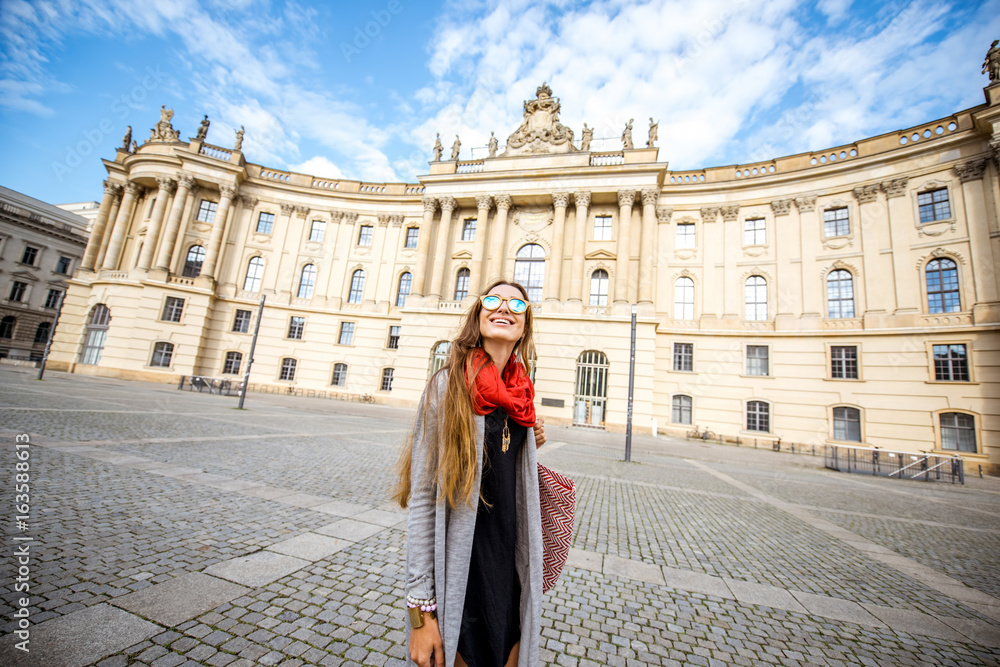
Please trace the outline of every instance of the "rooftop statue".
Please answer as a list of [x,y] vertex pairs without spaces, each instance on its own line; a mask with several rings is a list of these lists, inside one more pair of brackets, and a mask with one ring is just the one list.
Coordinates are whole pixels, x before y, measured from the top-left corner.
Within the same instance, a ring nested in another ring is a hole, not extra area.
[[210,122],[206,114],[200,124],[196,137],[197,141],[204,141],[207,137],[207,133],[209,128]]
[[437,133],[434,148],[433,146],[434,156],[433,161],[441,161],[443,150],[443,146],[440,139],[440,135],[441,134]]
[[456,138],[452,146],[451,160],[456,161],[458,160],[461,143],[457,134]]
[[576,150],[573,144],[573,130],[559,123],[560,101],[551,95],[551,89],[544,83],[536,91],[536,99],[525,101],[523,121],[519,128],[509,136],[504,156],[572,152]]
[[129,125],[123,137],[123,144],[121,150],[127,152],[129,151],[130,145],[132,141],[132,129],[130,125]]
[[174,142],[179,141],[178,132],[172,127],[171,120],[174,114],[173,109],[167,109],[165,105],[161,105],[161,119],[151,131],[150,141]]
[[632,126],[634,119],[630,119],[627,124],[622,134],[623,149],[632,149],[634,148],[632,136]]
[[590,145],[593,138],[593,128],[588,127],[587,123],[584,124],[581,136],[581,146],[580,151],[586,152],[590,150]]
[[658,138],[658,122],[654,122],[653,118],[650,116],[650,125],[648,139],[646,146],[651,148],[655,146],[655,142]]
[[236,151],[241,151],[245,130],[242,124],[240,130],[236,131],[236,135],[234,149]]
[[986,55],[982,70],[983,74],[988,72],[990,83],[992,84],[1000,81],[1000,48],[997,47],[1000,40],[994,40]]
[[491,158],[496,157],[496,153],[498,149],[498,142],[495,137],[493,132],[491,132],[491,136],[489,140],[488,146],[489,156]]

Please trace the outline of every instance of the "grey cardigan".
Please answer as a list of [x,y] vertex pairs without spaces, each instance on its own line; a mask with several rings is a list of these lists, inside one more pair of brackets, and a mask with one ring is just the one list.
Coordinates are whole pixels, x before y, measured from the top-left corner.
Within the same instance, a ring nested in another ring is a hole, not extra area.
[[[464,606],[478,503],[471,507],[464,503],[451,509],[445,500],[437,500],[438,486],[435,480],[428,480],[427,465],[435,463],[439,447],[440,405],[446,389],[447,374],[446,370],[436,374],[424,391],[414,428],[406,562],[406,594],[418,599],[436,597],[440,632],[444,648],[446,667],[454,666]],[[521,636],[518,667],[535,667],[538,663],[542,586],[542,541],[535,439],[533,430],[529,428],[517,462],[517,520],[516,565],[521,587]],[[484,446],[485,417],[476,415],[477,443],[477,470],[473,497],[478,498]],[[406,632],[410,637],[410,627],[407,615]]]

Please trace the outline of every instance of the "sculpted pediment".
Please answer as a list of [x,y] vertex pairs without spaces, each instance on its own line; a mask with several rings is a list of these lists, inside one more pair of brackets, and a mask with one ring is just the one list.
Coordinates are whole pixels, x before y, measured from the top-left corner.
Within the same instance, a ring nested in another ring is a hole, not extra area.
[[523,121],[519,128],[508,137],[505,152],[501,155],[508,156],[561,153],[576,152],[573,142],[573,131],[559,122],[559,113],[561,109],[559,99],[551,96],[552,90],[544,83],[536,90],[536,99],[525,101]]
[[585,255],[585,259],[590,260],[612,260],[616,259],[616,255],[605,249],[601,249],[592,252]]
[[471,260],[472,256],[471,252],[467,250],[461,250],[452,255],[452,259],[465,260]]
[[27,271],[21,270],[19,271],[12,271],[10,274],[12,278],[22,281],[37,282],[39,279],[33,274]]

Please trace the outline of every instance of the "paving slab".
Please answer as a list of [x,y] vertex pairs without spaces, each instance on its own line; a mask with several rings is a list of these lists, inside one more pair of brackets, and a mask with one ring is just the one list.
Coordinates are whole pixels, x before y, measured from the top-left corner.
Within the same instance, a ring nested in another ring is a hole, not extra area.
[[664,577],[660,566],[610,555],[605,555],[604,560],[603,574],[610,575],[656,584],[664,584]]
[[295,494],[295,492],[287,489],[263,485],[263,486],[236,490],[239,494],[269,500],[274,500],[278,498]]
[[603,572],[603,555],[598,553],[586,551],[581,549],[571,548],[568,555],[567,562],[567,567],[574,567],[595,572]]
[[796,600],[788,590],[757,583],[725,578],[725,583],[739,602],[746,604],[764,606],[802,613],[806,613],[805,607]]
[[159,470],[172,467],[170,464],[154,461],[145,460],[137,462],[120,464],[124,467],[131,468],[131,469],[148,471]]
[[261,587],[310,565],[310,561],[266,550],[241,557],[217,563],[203,571],[207,574],[250,587]]
[[273,498],[275,502],[304,508],[308,508],[327,503],[330,498],[316,495],[295,492],[288,495],[284,495]]
[[983,646],[996,647],[1000,647],[1000,625],[993,623],[971,619],[947,617],[938,617],[942,622],[956,630],[967,637],[975,643]]
[[173,478],[180,478],[189,475],[205,472],[200,469],[183,466],[172,465],[165,468],[154,469],[150,469],[149,472],[160,475]]
[[320,534],[309,532],[274,544],[268,547],[269,550],[282,554],[311,561],[318,561],[354,543],[344,539],[339,539]]
[[25,653],[15,648],[18,638],[10,634],[0,640],[0,665],[23,667],[82,667],[93,664],[105,657],[163,632],[163,628],[140,617],[106,603],[98,604],[42,623],[31,629],[29,652]]
[[980,604],[972,602],[968,602],[967,605],[985,616],[986,616],[995,620],[1000,621],[1000,606],[990,604],[988,605]]
[[868,604],[864,604],[865,609],[884,622],[895,632],[905,632],[911,634],[924,635],[954,641],[967,641],[966,636],[932,616],[910,610],[891,608]]
[[171,627],[194,618],[219,606],[249,592],[249,588],[215,577],[195,572],[138,591],[113,600],[114,605],[165,626]]
[[1000,600],[976,589],[961,584],[955,585],[943,585],[937,582],[930,582],[929,585],[936,589],[957,600],[967,603],[996,606],[1000,605]]
[[345,518],[324,526],[315,529],[314,532],[328,536],[356,542],[362,541],[384,530],[384,527],[369,523]]
[[679,590],[698,593],[732,599],[734,595],[722,578],[692,571],[664,566],[662,570],[666,585]]
[[403,512],[393,512],[377,509],[372,509],[353,516],[354,520],[362,521],[386,527],[395,527],[402,523],[406,524],[407,514]]
[[364,512],[370,509],[368,506],[339,500],[334,500],[322,504],[313,506],[309,508],[310,510],[343,517],[350,517]]
[[858,603],[847,600],[798,591],[789,591],[793,596],[809,613],[827,618],[868,626],[884,628],[885,624],[870,613]]
[[232,478],[215,474],[203,472],[181,476],[177,479],[193,483],[209,485],[209,484],[230,481],[232,480]]
[[213,488],[231,491],[239,491],[258,488],[264,488],[266,485],[260,483],[243,480],[226,478],[225,481],[213,482],[204,482],[203,485]]

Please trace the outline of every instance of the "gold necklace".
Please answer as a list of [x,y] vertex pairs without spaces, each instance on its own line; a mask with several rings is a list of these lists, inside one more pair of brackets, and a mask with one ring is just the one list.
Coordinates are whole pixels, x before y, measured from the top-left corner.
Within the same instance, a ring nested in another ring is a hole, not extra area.
[[510,436],[510,432],[508,426],[508,418],[505,414],[505,418],[502,435],[502,445],[501,449],[502,453],[506,453],[509,449],[511,437]]

